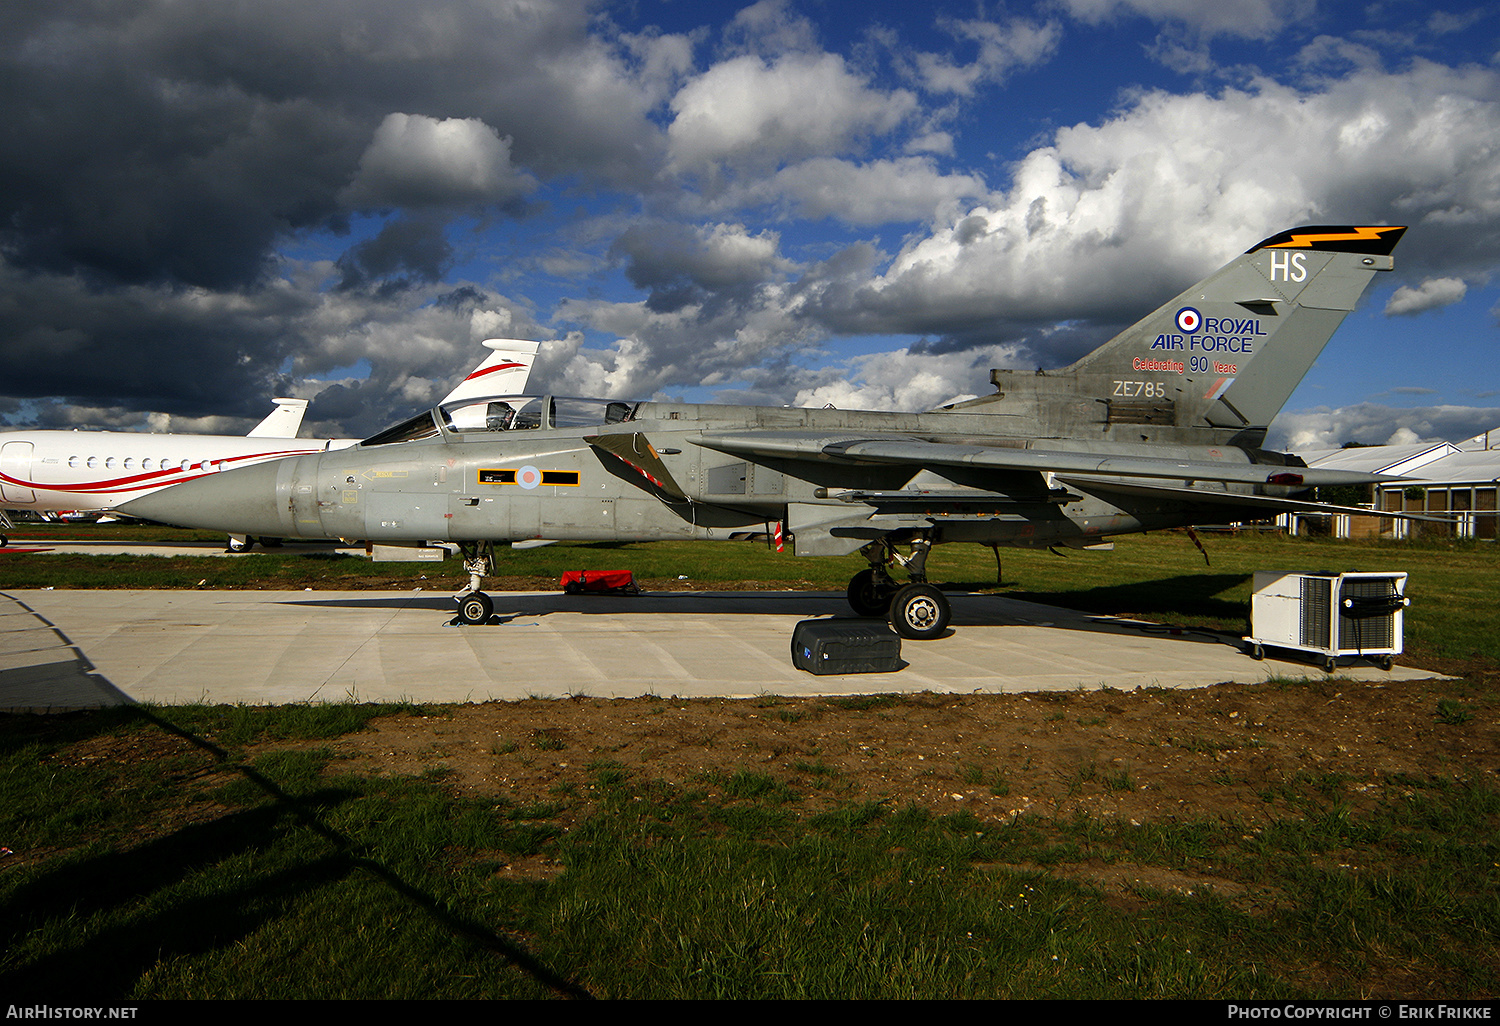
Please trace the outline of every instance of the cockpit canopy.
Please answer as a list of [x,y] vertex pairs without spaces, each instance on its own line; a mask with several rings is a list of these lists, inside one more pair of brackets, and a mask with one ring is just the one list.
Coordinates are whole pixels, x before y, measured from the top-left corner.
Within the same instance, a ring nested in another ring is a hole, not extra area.
[[482,398],[467,398],[444,404],[369,437],[359,444],[364,447],[422,440],[432,437],[530,429],[581,428],[624,422],[633,418],[637,403],[612,400],[551,396],[508,395]]

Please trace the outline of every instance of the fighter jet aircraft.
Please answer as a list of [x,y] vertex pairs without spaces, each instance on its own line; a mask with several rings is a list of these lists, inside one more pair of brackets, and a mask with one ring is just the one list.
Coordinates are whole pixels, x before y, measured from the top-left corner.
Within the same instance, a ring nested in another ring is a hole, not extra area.
[[887,617],[905,638],[944,635],[951,611],[943,593],[926,581],[925,559],[937,543],[1087,547],[1126,533],[1329,507],[1295,498],[1317,485],[1370,482],[1374,475],[1311,470],[1296,456],[1261,449],[1268,425],[1377,272],[1393,269],[1392,251],[1405,227],[1301,227],[1270,237],[1069,367],[1048,372],[992,371],[996,393],[922,413],[585,400],[550,396],[512,396],[445,404],[341,451],[302,456],[204,478],[124,504],[129,514],[189,526],[268,535],[358,538],[384,543],[459,542],[471,581],[458,595],[461,622],[486,622],[493,603],[480,589],[497,541],[716,538],[784,522],[799,556],[862,553],[870,565],[848,583],[848,601],[860,616]]

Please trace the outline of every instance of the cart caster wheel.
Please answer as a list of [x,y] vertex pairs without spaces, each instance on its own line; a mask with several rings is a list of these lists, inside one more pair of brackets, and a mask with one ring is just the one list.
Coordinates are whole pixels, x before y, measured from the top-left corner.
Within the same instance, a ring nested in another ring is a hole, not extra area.
[[460,600],[458,606],[458,622],[465,624],[484,624],[488,622],[493,611],[493,603],[489,596],[481,592],[474,592]]
[[1389,656],[1384,656],[1379,659],[1378,664],[1381,670],[1388,672],[1392,670],[1394,663],[1393,657]]
[[1256,644],[1250,648],[1249,654],[1253,660],[1262,661],[1265,657],[1265,651],[1262,645]]
[[1336,663],[1334,657],[1328,657],[1323,660],[1322,667],[1326,673],[1333,673],[1336,667]]

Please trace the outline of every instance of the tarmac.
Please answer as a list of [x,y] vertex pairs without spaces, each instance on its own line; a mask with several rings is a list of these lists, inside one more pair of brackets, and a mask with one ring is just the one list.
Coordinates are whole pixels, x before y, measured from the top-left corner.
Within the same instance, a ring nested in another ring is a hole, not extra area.
[[[452,626],[453,597],[439,592],[16,590],[0,592],[0,710],[41,713],[132,703],[221,703],[255,705],[326,701],[460,703],[547,697],[834,695],[901,692],[1004,693],[1089,689],[1179,688],[1325,676],[1309,656],[1271,650],[1264,662],[1252,659],[1235,638],[1087,614],[992,595],[952,594],[952,632],[942,640],[901,642],[903,665],[897,672],[818,677],[793,667],[789,648],[793,630],[801,619],[852,616],[841,592],[662,592],[634,596],[565,595],[558,592],[492,593],[496,614],[490,626]],[[1386,673],[1365,660],[1345,658],[1335,676],[1395,683],[1441,675],[1400,665]]]

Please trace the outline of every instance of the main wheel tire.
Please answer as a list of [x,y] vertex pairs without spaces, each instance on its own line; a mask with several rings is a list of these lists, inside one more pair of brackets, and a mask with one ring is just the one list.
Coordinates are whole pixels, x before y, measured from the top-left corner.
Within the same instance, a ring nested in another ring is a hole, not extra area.
[[482,592],[474,592],[462,598],[458,605],[458,619],[461,624],[484,624],[488,622],[493,611],[493,603],[489,596]]
[[857,573],[851,580],[846,593],[849,604],[858,616],[879,619],[887,617],[891,604],[892,592],[888,585],[888,579],[877,575],[872,568]]
[[914,640],[930,640],[940,637],[946,632],[951,616],[951,606],[939,589],[931,585],[913,583],[900,588],[890,600],[890,624],[902,637]]
[[241,553],[249,551],[253,545],[253,541],[248,537],[242,541],[230,537],[226,544],[226,552],[233,553]]

